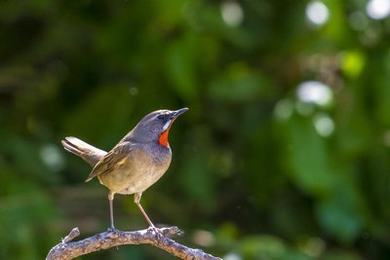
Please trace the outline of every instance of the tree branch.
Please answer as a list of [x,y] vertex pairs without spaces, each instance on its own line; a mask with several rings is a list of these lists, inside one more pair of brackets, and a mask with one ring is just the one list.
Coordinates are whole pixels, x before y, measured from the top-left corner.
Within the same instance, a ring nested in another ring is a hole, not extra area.
[[131,245],[148,244],[159,248],[179,258],[184,259],[201,260],[199,259],[212,260],[221,260],[221,258],[215,257],[200,250],[187,247],[169,238],[169,236],[179,234],[182,232],[176,227],[159,228],[160,233],[151,228],[137,231],[106,231],[84,239],[79,241],[71,242],[71,241],[80,234],[78,227],[72,229],[70,233],[58,244],[51,249],[47,255],[46,260],[66,260],[75,258],[82,255],[88,254],[93,252],[123,245]]

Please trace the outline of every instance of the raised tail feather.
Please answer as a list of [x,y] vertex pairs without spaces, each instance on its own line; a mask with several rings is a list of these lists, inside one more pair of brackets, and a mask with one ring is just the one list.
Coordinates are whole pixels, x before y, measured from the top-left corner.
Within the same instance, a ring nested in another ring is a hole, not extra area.
[[81,158],[93,167],[97,162],[107,154],[107,152],[103,150],[97,148],[75,137],[65,137],[61,142],[65,150],[74,154],[80,157]]

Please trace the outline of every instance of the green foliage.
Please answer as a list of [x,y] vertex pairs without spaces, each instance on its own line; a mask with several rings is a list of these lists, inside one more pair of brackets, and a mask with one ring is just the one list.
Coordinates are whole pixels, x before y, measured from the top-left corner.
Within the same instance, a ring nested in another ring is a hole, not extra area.
[[[320,13],[310,20],[306,12],[312,1],[206,1],[202,0],[136,1],[0,1],[0,182],[0,259],[42,259],[50,248],[74,226],[79,226],[84,236],[106,229],[108,224],[106,190],[97,183],[83,183],[90,170],[85,163],[62,150],[60,139],[68,135],[76,136],[107,151],[145,114],[159,108],[175,109],[186,106],[192,110],[175,123],[170,139],[174,154],[172,166],[164,177],[143,195],[143,204],[155,222],[177,225],[185,230],[184,242],[231,259],[384,259],[390,254],[389,159],[390,135],[390,80],[389,17],[377,21],[367,15],[365,1],[323,0],[329,15],[324,24],[314,24]],[[90,255],[84,259],[172,259],[167,254],[149,247],[127,247]],[[118,196],[115,204],[118,227],[125,229],[144,228],[146,224],[130,198]]]

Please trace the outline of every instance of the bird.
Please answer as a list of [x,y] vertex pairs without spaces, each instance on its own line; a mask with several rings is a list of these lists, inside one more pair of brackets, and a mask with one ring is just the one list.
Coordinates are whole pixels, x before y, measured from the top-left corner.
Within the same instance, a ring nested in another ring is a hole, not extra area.
[[130,131],[108,152],[95,147],[75,137],[69,136],[64,138],[61,142],[65,150],[78,156],[88,163],[93,168],[89,175],[85,181],[88,182],[96,177],[100,183],[108,189],[108,194],[110,221],[110,225],[109,229],[116,230],[114,223],[113,202],[115,194],[130,195],[134,194],[134,201],[151,228],[157,230],[155,226],[143,208],[140,202],[143,192],[159,180],[169,168],[172,158],[172,151],[168,139],[170,130],[175,120],[189,109],[185,107],[177,110],[170,110],[164,109],[153,111],[142,118],[131,131]]

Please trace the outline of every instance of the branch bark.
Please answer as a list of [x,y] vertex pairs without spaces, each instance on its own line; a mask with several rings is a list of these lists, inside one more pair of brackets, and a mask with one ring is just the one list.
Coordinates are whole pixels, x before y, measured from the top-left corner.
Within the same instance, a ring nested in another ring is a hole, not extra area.
[[79,256],[106,249],[123,245],[131,245],[148,244],[164,250],[172,255],[182,259],[201,260],[199,259],[212,260],[223,260],[206,253],[199,249],[196,249],[185,246],[169,238],[169,236],[179,234],[182,232],[176,227],[159,228],[160,233],[151,228],[143,230],[133,231],[106,231],[84,239],[79,241],[71,242],[75,237],[80,235],[79,229],[76,226],[62,241],[62,242],[54,246],[49,252],[45,260],[64,260],[73,259]]

